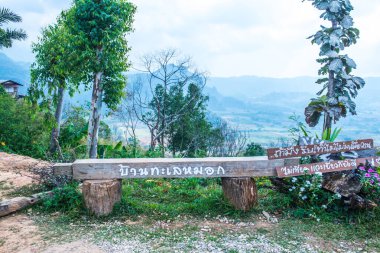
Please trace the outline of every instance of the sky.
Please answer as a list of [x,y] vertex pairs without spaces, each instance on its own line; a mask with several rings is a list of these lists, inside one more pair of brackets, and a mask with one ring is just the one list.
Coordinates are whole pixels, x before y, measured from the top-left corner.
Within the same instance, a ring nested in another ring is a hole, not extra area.
[[[131,49],[130,58],[133,65],[137,66],[141,56],[164,49],[175,48],[181,51],[185,56],[191,56],[194,64],[200,69],[209,73],[209,75],[223,77],[249,75],[254,76],[277,77],[316,76],[319,66],[314,60],[318,57],[319,49],[317,45],[312,45],[306,38],[316,32],[321,24],[327,24],[319,18],[320,12],[312,7],[310,1],[294,0],[144,0],[129,0],[137,6],[134,25],[135,31],[127,36]],[[380,20],[380,0],[351,0],[355,9],[352,13],[356,27],[360,29],[361,33],[358,43],[344,51],[355,60],[358,66],[355,74],[363,77],[374,76],[380,76],[380,33],[378,27]],[[54,22],[57,16],[62,10],[70,7],[71,0],[1,0],[0,6],[7,7],[23,17],[23,22],[12,26],[23,28],[28,34],[28,40],[21,42],[16,42],[12,48],[1,50],[16,61],[32,62],[34,57],[31,51],[31,43],[37,40],[42,28]]]

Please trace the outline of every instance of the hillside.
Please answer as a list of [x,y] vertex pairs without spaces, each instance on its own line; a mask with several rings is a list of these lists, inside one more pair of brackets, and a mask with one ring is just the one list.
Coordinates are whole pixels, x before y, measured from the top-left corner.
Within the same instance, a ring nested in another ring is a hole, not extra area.
[[[273,78],[250,76],[242,76],[240,77],[211,77],[205,88],[205,92],[209,97],[209,108],[210,112],[219,116],[249,133],[249,139],[265,144],[275,142],[277,138],[288,136],[288,129],[294,124],[287,118],[294,113],[302,117],[304,108],[320,87],[314,83],[317,78],[311,77],[279,78]],[[377,121],[380,116],[380,102],[376,97],[380,92],[380,77],[365,78],[367,84],[356,99],[358,115],[341,120],[336,126],[343,127],[341,139],[373,138],[380,143],[380,131],[377,125]],[[0,79],[13,79],[27,85],[21,88],[21,93],[25,94],[29,83],[29,64],[14,62],[4,54],[0,53]],[[81,104],[89,100],[90,91],[82,91],[70,99],[70,103]],[[138,74],[129,74],[128,79],[131,83],[138,78]]]

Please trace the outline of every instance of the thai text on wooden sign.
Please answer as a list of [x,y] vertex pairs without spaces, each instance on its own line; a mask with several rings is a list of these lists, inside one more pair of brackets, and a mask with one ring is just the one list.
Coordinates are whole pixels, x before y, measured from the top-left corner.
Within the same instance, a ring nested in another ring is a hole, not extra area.
[[362,150],[369,149],[373,148],[373,139],[366,139],[364,140],[360,140],[341,142],[325,143],[309,145],[301,146],[296,146],[280,148],[275,148],[267,149],[268,159],[279,159],[284,158],[297,157],[330,153],[334,153],[352,151]]
[[71,167],[73,178],[79,180],[90,180],[134,178],[163,178],[208,177],[244,177],[267,176],[276,176],[276,167],[280,166],[284,166],[284,159],[274,160],[268,160],[267,157],[236,157],[234,158],[189,158],[177,159],[173,158],[137,159],[124,159],[78,160],[73,163]]
[[380,166],[380,157],[367,157],[369,158],[350,159],[334,161],[317,163],[309,164],[303,164],[292,166],[284,166],[276,168],[278,177],[290,177],[303,175],[308,174],[314,174],[318,172],[324,173],[331,172],[349,170],[356,169],[360,164],[364,165],[367,161],[374,166]]

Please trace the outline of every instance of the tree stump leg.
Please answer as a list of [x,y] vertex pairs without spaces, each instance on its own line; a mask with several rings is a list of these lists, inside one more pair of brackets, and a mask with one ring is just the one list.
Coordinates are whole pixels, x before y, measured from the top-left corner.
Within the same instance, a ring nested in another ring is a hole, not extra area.
[[251,209],[255,205],[257,204],[258,195],[257,190],[255,179],[251,178],[222,178],[222,187],[224,195],[237,210],[247,211]]
[[98,216],[104,216],[108,215],[112,212],[113,208],[116,203],[121,201],[121,185],[122,187],[121,180],[87,180],[83,182],[83,186],[82,191],[86,208],[88,208],[91,212]]

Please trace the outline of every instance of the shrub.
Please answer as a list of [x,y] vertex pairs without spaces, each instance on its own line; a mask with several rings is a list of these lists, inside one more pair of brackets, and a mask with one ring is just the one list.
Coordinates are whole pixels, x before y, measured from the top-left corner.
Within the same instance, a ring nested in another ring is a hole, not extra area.
[[358,173],[361,179],[361,181],[363,185],[361,191],[361,192],[365,197],[366,198],[375,202],[376,203],[380,203],[380,182],[379,167],[378,169],[374,168],[371,164],[367,163],[366,165],[360,166],[358,168]]
[[266,154],[266,150],[259,144],[253,142],[249,144],[248,144],[246,149],[244,153],[244,156],[264,156]]
[[77,216],[79,214],[84,211],[84,204],[82,196],[78,189],[78,182],[73,182],[66,185],[61,188],[56,188],[51,192],[53,193],[52,197],[48,197],[44,199],[41,206],[44,211],[49,212],[61,212],[73,217]]
[[294,214],[297,216],[309,216],[318,219],[319,214],[324,213],[328,208],[332,208],[333,204],[337,204],[336,200],[341,200],[341,194],[334,194],[330,192],[326,191],[322,188],[322,173],[317,173],[313,175],[306,174],[298,177],[293,177],[285,180],[292,185],[289,189],[289,194],[291,198],[293,207],[294,206],[298,208]]
[[0,94],[0,137],[1,149],[5,151],[12,152],[37,158],[43,158],[45,155],[48,147],[52,122],[49,114],[42,113],[38,107],[33,106],[26,101],[22,100],[17,100],[6,94]]

